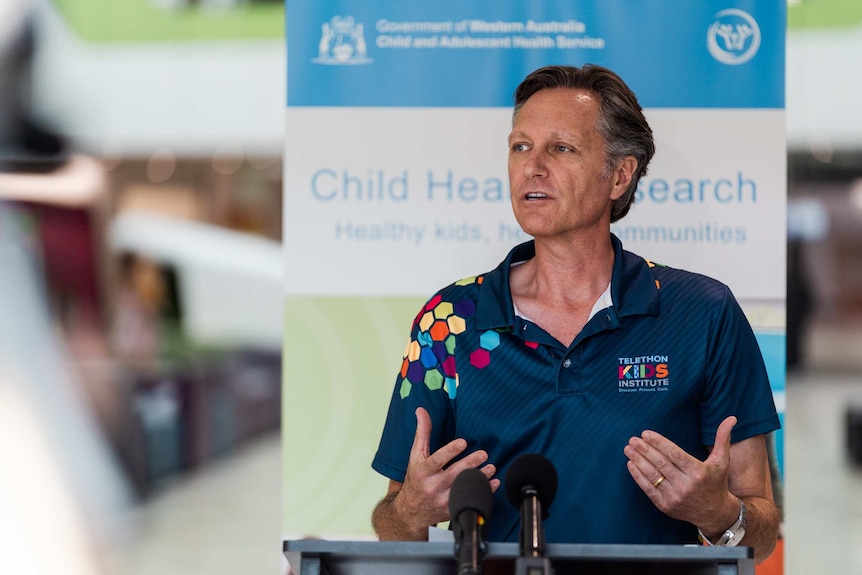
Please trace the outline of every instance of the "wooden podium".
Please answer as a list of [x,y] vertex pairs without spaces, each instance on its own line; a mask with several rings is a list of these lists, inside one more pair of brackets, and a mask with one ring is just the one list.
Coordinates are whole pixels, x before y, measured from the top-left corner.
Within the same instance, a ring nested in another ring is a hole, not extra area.
[[[753,550],[748,547],[723,547],[646,545],[548,544],[546,554],[556,575],[755,575]],[[283,550],[289,562],[299,575],[454,575],[456,566],[452,542],[386,542],[364,541],[289,540],[284,542]],[[517,543],[489,543],[484,565],[484,575],[512,575],[519,550]]]

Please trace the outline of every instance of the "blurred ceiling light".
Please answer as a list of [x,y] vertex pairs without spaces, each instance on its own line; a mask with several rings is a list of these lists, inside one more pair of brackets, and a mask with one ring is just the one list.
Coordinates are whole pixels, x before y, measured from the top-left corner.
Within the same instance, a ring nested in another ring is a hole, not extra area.
[[0,173],[0,198],[21,201],[35,201],[70,206],[80,206],[89,204],[104,193],[104,174],[102,166],[93,158],[81,155],[74,155],[62,166],[50,173]]
[[173,174],[176,168],[176,158],[170,149],[162,147],[152,154],[147,164],[147,176],[150,181],[154,183],[162,183],[168,180]]
[[106,142],[101,143],[101,152],[99,156],[102,166],[105,171],[111,171],[120,165],[124,158],[123,151],[120,146],[112,142]]
[[212,166],[214,171],[220,174],[225,175],[233,174],[239,170],[243,163],[244,159],[244,152],[239,145],[221,145],[215,152],[212,159]]
[[833,146],[830,139],[826,134],[814,134],[809,141],[809,148],[811,153],[814,158],[823,163],[831,163],[833,156]]

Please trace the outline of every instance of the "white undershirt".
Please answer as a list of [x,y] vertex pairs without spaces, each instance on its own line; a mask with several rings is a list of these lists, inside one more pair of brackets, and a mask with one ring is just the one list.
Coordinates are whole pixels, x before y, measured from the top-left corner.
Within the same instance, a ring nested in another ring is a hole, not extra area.
[[[609,281],[608,285],[604,291],[599,297],[595,303],[590,313],[587,321],[588,321],[599,312],[605,309],[613,306],[613,303],[611,295],[611,285]],[[533,321],[521,312],[513,301],[514,312],[516,316],[528,321]]]

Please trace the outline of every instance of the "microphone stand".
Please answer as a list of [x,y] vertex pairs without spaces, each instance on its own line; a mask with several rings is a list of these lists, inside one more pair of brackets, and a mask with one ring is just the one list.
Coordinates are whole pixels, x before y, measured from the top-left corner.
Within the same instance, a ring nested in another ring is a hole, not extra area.
[[551,575],[551,567],[549,559],[544,556],[545,546],[542,522],[542,507],[538,492],[534,486],[528,485],[522,488],[521,514],[522,520],[520,539],[520,554],[515,563],[515,575]]
[[[482,528],[483,520],[477,511],[468,509],[461,513],[454,522],[455,548],[455,553],[457,561],[457,570],[456,575],[482,575],[482,561],[486,552],[486,545],[482,535]],[[471,529],[465,527],[469,525],[476,526]]]

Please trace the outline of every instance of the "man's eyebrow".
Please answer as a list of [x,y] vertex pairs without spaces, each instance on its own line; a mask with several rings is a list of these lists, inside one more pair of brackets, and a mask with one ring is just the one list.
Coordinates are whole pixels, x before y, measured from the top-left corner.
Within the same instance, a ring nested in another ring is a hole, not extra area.
[[[579,139],[575,134],[564,132],[557,131],[553,131],[549,133],[550,138],[555,139],[560,139],[576,141]],[[516,130],[509,133],[508,139],[519,138],[523,137],[530,138],[527,134],[520,130]]]

